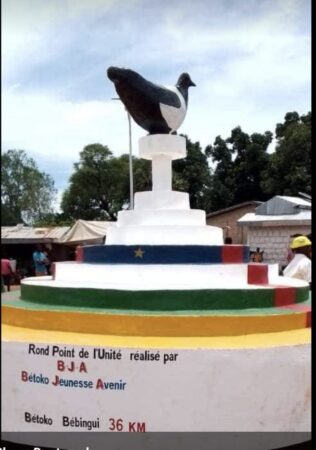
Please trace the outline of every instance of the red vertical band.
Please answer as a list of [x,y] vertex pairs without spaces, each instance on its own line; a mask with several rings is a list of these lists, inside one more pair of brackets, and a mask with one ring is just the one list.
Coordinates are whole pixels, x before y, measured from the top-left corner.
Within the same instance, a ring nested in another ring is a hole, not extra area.
[[268,266],[267,264],[257,263],[251,263],[253,264],[248,264],[248,284],[268,284]]
[[243,254],[244,250],[244,246],[240,245],[226,245],[222,246],[222,262],[225,263],[240,263],[244,262],[243,259],[244,258]]
[[76,250],[76,261],[78,262],[82,262],[83,260],[83,248],[82,246],[78,246]]
[[278,307],[295,304],[296,300],[296,288],[292,287],[284,286],[276,286],[274,292],[274,303],[276,307]]

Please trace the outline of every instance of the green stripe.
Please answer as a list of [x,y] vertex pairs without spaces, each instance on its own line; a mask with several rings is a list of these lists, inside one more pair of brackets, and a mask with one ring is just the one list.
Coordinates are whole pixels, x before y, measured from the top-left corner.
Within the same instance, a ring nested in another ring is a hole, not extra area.
[[301,288],[296,288],[296,303],[300,303],[306,301],[306,299],[308,299],[310,295],[310,291],[309,287],[305,287]]
[[[56,305],[62,305],[74,307],[87,307],[112,309],[160,311],[189,310],[222,310],[256,308],[269,308],[274,306],[274,289],[246,289],[180,290],[131,291],[117,290],[108,290],[88,288],[78,288],[39,286],[25,284],[21,286],[21,299],[36,303],[42,303]],[[308,297],[308,290],[305,299],[305,301]]]
[[[62,305],[42,304],[21,300],[11,300],[9,301],[3,301],[1,305],[8,307],[28,310],[41,311],[56,311],[65,312],[94,313],[100,315],[120,315],[165,316],[189,316],[193,317],[202,316],[217,316],[221,317],[226,316],[238,316],[242,317],[247,316],[285,315],[304,313],[301,311],[296,311],[292,309],[286,309],[276,307],[255,309],[255,308],[239,310],[241,309],[229,310],[204,310],[200,311],[196,310],[179,311],[159,311],[137,310],[108,309],[85,307],[80,308]],[[302,303],[302,305],[311,306],[311,297],[308,300]]]

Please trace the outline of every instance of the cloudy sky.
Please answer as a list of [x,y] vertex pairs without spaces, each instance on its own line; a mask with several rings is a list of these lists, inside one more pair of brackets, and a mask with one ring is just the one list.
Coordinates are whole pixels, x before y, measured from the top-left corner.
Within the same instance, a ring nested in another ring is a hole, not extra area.
[[[43,0],[2,0],[2,149],[23,149],[35,159],[40,169],[52,175],[60,192],[66,187],[74,164],[84,146],[93,143],[107,144],[115,155],[128,152],[128,121],[122,102],[110,100],[117,96],[113,85],[106,76],[106,69],[112,65],[133,69],[152,82],[168,85],[175,84],[180,72],[189,72],[197,87],[190,88],[188,114],[179,131],[200,142],[203,148],[214,141],[215,136],[228,137],[232,129],[239,124],[246,133],[273,131],[277,122],[282,122],[287,111],[295,111],[305,115],[311,108],[311,0]],[[133,149],[137,156],[137,140],[147,132],[132,123]]]

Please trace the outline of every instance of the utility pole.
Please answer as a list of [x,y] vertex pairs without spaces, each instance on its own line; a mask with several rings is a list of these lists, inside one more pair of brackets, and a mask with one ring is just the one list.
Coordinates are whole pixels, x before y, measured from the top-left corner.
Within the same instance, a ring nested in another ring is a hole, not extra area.
[[[128,120],[129,136],[129,168],[130,188],[130,209],[133,210],[134,208],[134,197],[133,176],[133,171],[132,150],[132,141],[131,122],[131,118],[130,114],[126,109],[127,113]],[[112,98],[112,100],[121,100],[121,99],[117,97],[118,98]]]

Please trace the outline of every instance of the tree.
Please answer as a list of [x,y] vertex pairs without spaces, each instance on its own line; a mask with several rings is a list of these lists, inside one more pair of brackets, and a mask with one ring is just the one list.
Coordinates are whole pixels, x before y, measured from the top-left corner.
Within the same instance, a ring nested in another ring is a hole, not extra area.
[[186,158],[173,161],[173,189],[189,193],[190,205],[192,209],[204,209],[205,205],[205,200],[207,192],[210,187],[211,177],[206,154],[202,150],[199,142],[194,143],[185,135],[187,152]]
[[267,200],[267,196],[263,191],[261,185],[263,174],[268,165],[269,157],[267,150],[269,145],[272,141],[273,135],[270,131],[266,131],[264,134],[254,133],[250,136],[242,131],[240,127],[237,127],[232,130],[231,135],[227,142],[232,145],[232,149],[236,156],[234,163],[234,169],[233,173],[235,189],[233,203],[236,204],[255,199],[261,201]]
[[216,163],[216,169],[212,172],[211,179],[211,184],[206,197],[206,209],[208,212],[222,209],[231,205],[233,201],[234,197],[233,168],[233,158],[232,160],[233,153],[232,149],[228,146],[226,141],[219,136],[215,137],[214,146],[209,145],[206,147],[205,152],[207,156],[212,158],[213,163]]
[[53,205],[56,195],[56,190],[54,187],[54,182],[51,176],[39,170],[34,160],[28,156],[24,150],[9,150],[1,155],[1,170],[2,186],[1,195],[2,225],[15,225],[19,223],[33,224],[35,220],[40,220],[43,216],[53,211]]
[[[65,216],[73,219],[96,220],[116,220],[118,211],[129,206],[130,193],[129,192],[129,155],[123,155],[115,158],[108,147],[100,144],[92,144],[85,147],[80,153],[80,161],[74,165],[74,171],[70,178],[70,184],[67,190],[65,191],[62,199],[61,208]],[[148,161],[143,161],[133,158],[134,178],[135,187],[140,190],[145,190],[149,189],[151,181],[150,166]]]
[[[116,220],[118,211],[129,207],[130,199],[129,166],[129,155],[123,155],[115,158],[108,147],[100,144],[92,144],[85,147],[81,153],[79,162],[74,165],[74,171],[70,179],[70,185],[64,193],[61,206],[64,216],[71,219],[100,220]],[[191,207],[204,209],[205,194],[210,182],[210,174],[206,155],[202,151],[198,142],[192,143],[187,137],[187,158],[175,161],[173,167],[173,189],[182,191],[189,192]],[[133,168],[134,188],[135,192],[150,190],[152,186],[151,161],[133,157]]]
[[74,220],[70,218],[63,213],[56,212],[52,212],[42,216],[41,218],[35,221],[34,220],[33,226],[36,227],[62,227],[71,226],[74,224]]
[[250,136],[246,133],[238,126],[231,131],[231,136],[224,141],[219,135],[215,138],[214,145],[207,146],[205,151],[208,156],[212,158],[212,162],[217,164],[212,174],[212,180],[211,187],[208,194],[207,211],[213,211],[240,203],[252,200],[266,200],[267,196],[263,191],[261,186],[263,171],[267,168],[269,157],[267,150],[269,145],[272,141],[272,133],[268,130],[264,134],[254,133]]
[[276,126],[276,136],[277,142],[275,152],[271,155],[268,166],[263,175],[262,188],[268,196],[281,195],[297,196],[300,191],[311,195],[311,112],[305,115],[299,116],[298,112],[290,112],[285,115],[284,123],[278,123]]

